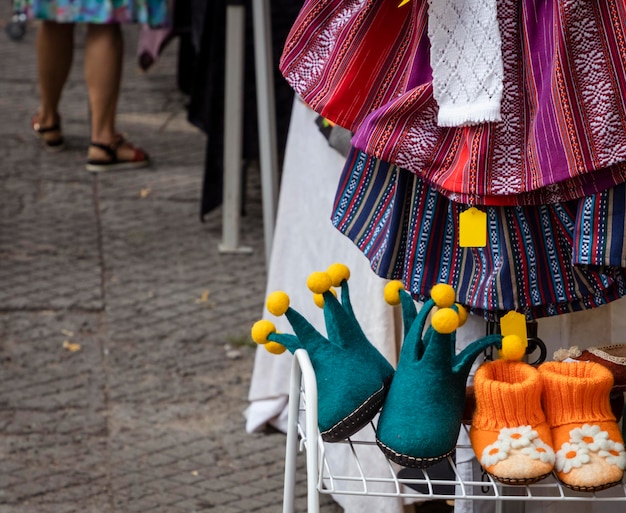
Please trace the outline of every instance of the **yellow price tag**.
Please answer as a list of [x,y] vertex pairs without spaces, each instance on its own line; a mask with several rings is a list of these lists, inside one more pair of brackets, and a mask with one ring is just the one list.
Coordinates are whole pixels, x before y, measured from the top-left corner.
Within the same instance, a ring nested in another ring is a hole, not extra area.
[[503,336],[512,335],[518,335],[527,345],[527,325],[525,316],[519,312],[510,311],[500,319],[500,325],[501,333]]
[[524,315],[516,312],[511,311],[501,318],[500,323],[500,331],[503,336],[502,343],[502,348],[499,352],[499,357],[509,360],[521,360],[524,356],[528,347],[527,330],[527,323]]
[[459,221],[459,243],[461,247],[485,247],[487,243],[487,213],[474,207],[472,207],[460,214]]

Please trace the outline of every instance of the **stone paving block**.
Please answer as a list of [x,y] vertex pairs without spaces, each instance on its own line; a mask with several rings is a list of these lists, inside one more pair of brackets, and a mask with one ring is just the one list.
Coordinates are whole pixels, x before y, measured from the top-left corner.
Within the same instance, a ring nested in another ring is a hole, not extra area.
[[[88,139],[85,137],[84,145],[68,135],[67,149],[59,154],[53,156],[45,151],[31,133],[27,131],[25,135],[8,139],[9,143],[3,143],[1,152],[7,156],[2,159],[5,163],[0,169],[0,177],[28,177],[36,179],[71,182],[79,182],[92,185],[93,176],[85,171],[84,164]],[[33,155],[26,158],[26,154]]]
[[[36,109],[37,86],[34,80],[23,79],[25,77],[14,78],[7,76],[3,75],[0,79],[0,108],[7,116],[0,125],[0,134],[16,141],[29,142],[33,142],[36,140],[31,133],[30,121],[32,116]],[[9,141],[3,140],[2,150],[5,150],[5,144]],[[15,102],[16,97],[23,99],[19,102]],[[33,72],[35,72],[33,57]],[[8,66],[4,65],[5,71]]]
[[[203,470],[187,470],[185,471],[181,471],[176,473],[170,477],[172,483],[175,483],[187,485],[201,486],[205,489],[210,489],[210,484],[215,482],[208,479]],[[219,488],[227,488],[232,485],[225,481]]]
[[4,181],[4,187],[0,193],[0,204],[5,197],[19,196],[19,208],[12,217],[0,219],[0,252],[3,264],[0,268],[0,308],[25,309],[48,309],[79,308],[85,310],[101,310],[103,306],[101,294],[101,273],[98,245],[97,222],[91,200],[91,188],[77,183],[69,187],[53,182],[40,183],[17,179]]
[[[230,504],[223,504],[215,505],[208,499],[197,499],[196,502],[196,510],[194,510],[198,512],[221,513],[240,513],[245,510],[243,510],[237,506],[237,502],[236,501]],[[279,512],[280,508],[276,511]]]
[[[282,490],[282,480],[257,480],[249,483],[250,471],[258,463],[252,463],[246,460],[244,455],[236,459],[228,458],[224,459],[221,454],[226,452],[223,446],[211,447],[211,443],[198,438],[184,443],[178,442],[170,447],[162,449],[178,456],[182,465],[187,464],[186,473],[171,475],[158,475],[159,469],[154,468],[144,470],[154,476],[154,480],[148,485],[153,486],[158,483],[158,488],[169,492],[174,487],[178,495],[186,494],[190,497],[209,497],[212,504],[236,502],[239,511],[247,511],[246,507],[241,507],[241,498],[256,494],[259,488],[261,492],[267,493],[267,486],[270,482],[278,491]],[[205,479],[183,485],[179,482],[180,476],[192,475],[196,472]],[[204,449],[204,454],[214,455],[210,462],[199,461],[198,456]],[[128,471],[128,465],[140,458],[134,454],[130,461],[125,461],[125,467]],[[233,496],[232,490],[236,490],[241,487],[246,487],[246,492],[236,492]],[[224,428],[219,426],[216,431],[221,432]],[[169,463],[168,468],[172,469],[175,465]],[[200,462],[206,466],[196,465]],[[130,473],[136,476],[136,471]]]
[[0,504],[0,513],[115,513],[113,508],[109,503],[109,498],[105,495],[80,501],[80,503],[64,504],[33,504],[25,503],[17,506],[13,505],[7,506]]
[[[191,203],[191,207],[195,210],[199,221],[199,204],[202,176],[202,162],[204,151],[204,137],[196,144],[198,148],[187,149],[186,145],[181,145],[181,138],[189,139],[189,134],[176,134],[171,143],[172,147],[164,146],[162,142],[155,137],[142,138],[141,143],[149,154],[154,164],[149,168],[126,174],[113,174],[98,176],[100,196],[105,199],[118,200],[124,199],[131,200],[138,200],[153,207],[155,202],[166,200]],[[189,164],[190,152],[192,161],[198,164]]]
[[276,498],[273,494],[269,493],[263,493],[257,495],[253,497],[245,497],[240,499],[237,503],[237,507],[241,508],[241,511],[254,511],[262,507],[267,506],[271,504],[275,504]]
[[[0,314],[0,359],[2,371],[0,375],[0,416],[3,422],[3,433],[37,432],[80,433],[97,434],[102,432],[106,426],[104,379],[101,371],[102,359],[100,343],[94,331],[97,325],[92,316],[62,313]],[[74,353],[64,347],[64,343],[76,344]]]
[[102,464],[107,442],[101,437],[84,437],[81,442],[59,435],[33,436],[20,435],[19,445],[10,443],[19,435],[12,436],[2,435],[0,439],[0,451],[3,455],[3,460],[14,463],[10,471],[12,479],[11,486],[3,489],[3,503],[21,503],[26,501],[47,502],[69,502],[77,497],[87,497],[100,494],[107,484],[106,467]]
[[[33,30],[27,31],[24,38],[19,42],[7,42],[4,32],[3,35],[3,64],[2,82],[11,83],[22,82],[27,77],[34,77],[36,72],[36,54],[34,50],[35,38],[35,34]],[[19,98],[23,96],[27,98],[25,95],[14,95],[9,98]],[[28,51],[24,51],[24,46],[28,46]],[[4,27],[4,23],[0,26]]]
[[[219,314],[220,309],[228,309],[234,292],[232,285],[223,290],[218,283],[213,283],[210,277],[225,273],[234,273],[246,282],[246,274],[262,272],[258,264],[251,266],[250,259],[245,256],[224,256],[218,270],[214,262],[208,266],[205,252],[206,236],[196,218],[197,213],[195,206],[173,202],[162,202],[159,206],[160,213],[155,215],[152,209],[142,214],[141,201],[128,202],[103,202],[103,213],[105,228],[103,235],[104,254],[108,263],[107,272],[110,277],[105,283],[107,296],[111,298],[112,336],[116,338],[133,338],[143,326],[149,326],[157,333],[169,336],[176,332],[168,322],[174,321],[188,329],[197,325],[202,319],[197,313]],[[124,299],[124,307],[118,311],[116,299],[121,295]],[[151,284],[152,297],[147,297],[148,293],[144,288],[146,283]],[[139,272],[143,279],[138,283],[133,281]],[[209,295],[202,302],[202,294],[205,289]],[[250,294],[250,290],[241,290],[241,296]],[[257,299],[258,312],[261,308],[262,300]],[[211,325],[198,327],[210,331]],[[220,298],[230,298],[227,302],[220,302]]]
[[[230,374],[230,366],[226,371],[219,367],[219,355],[210,356],[210,364],[194,368],[186,364],[193,363],[194,352],[190,355],[173,348],[170,353],[171,358],[164,360],[162,364],[153,361],[151,345],[146,343],[147,350],[131,356],[127,350],[112,350],[110,354],[120,354],[120,359],[128,358],[126,364],[120,366],[120,373],[112,375],[109,382],[112,412],[116,414],[119,402],[121,408],[128,408],[122,404],[138,408],[128,419],[138,421],[137,413],[150,420],[160,419],[165,425],[170,422],[182,424],[182,419],[187,423],[186,430],[201,429],[193,427],[212,411],[210,403],[220,397],[223,387],[229,385],[224,381],[218,386],[217,377],[210,379],[206,376],[207,372],[215,371],[216,377]],[[232,369],[241,369],[241,363],[235,360]],[[167,403],[176,403],[176,407],[169,407]],[[217,414],[215,407],[211,413]],[[160,355],[169,353],[164,351]]]

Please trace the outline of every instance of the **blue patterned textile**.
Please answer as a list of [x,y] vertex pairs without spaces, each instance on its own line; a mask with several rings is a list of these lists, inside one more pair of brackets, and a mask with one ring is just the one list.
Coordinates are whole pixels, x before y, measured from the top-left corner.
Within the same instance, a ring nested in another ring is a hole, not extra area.
[[458,242],[459,216],[469,206],[451,201],[410,172],[353,149],[348,158],[338,185],[332,218],[333,225],[356,244],[370,261],[372,269],[382,277],[402,280],[415,299],[426,300],[433,285],[440,282],[450,284],[457,292],[457,300],[474,312],[492,321],[510,310],[520,311],[530,319],[593,308],[626,295],[626,186],[622,185],[581,199],[541,206],[481,207],[487,214],[488,234],[486,247],[461,247]]

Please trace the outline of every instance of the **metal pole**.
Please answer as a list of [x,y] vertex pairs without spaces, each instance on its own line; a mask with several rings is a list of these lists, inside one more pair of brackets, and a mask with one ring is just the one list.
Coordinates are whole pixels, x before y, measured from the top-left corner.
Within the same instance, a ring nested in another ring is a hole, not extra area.
[[260,152],[260,167],[262,186],[264,231],[265,239],[266,265],[269,265],[273,236],[278,192],[276,128],[276,121],[272,55],[271,46],[271,21],[269,0],[253,0],[253,17],[256,81],[258,125]]
[[242,1],[232,0],[227,3],[226,14],[226,42],[225,57],[226,61],[225,78],[224,135],[224,166],[222,241],[219,245],[219,252],[252,252],[250,247],[241,247],[239,243],[242,194],[241,188],[242,170],[243,85],[244,77],[245,33],[245,6]]
[[286,437],[285,470],[283,504],[283,513],[295,513],[295,508],[296,463],[298,448],[298,428],[300,400],[300,385],[302,376],[302,372],[300,368],[298,358],[293,358],[292,362],[288,408],[288,423]]

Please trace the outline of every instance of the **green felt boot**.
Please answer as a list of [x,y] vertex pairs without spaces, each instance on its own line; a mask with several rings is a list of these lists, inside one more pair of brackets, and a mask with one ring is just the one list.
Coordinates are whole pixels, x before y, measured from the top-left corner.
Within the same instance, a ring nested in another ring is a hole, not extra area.
[[[398,281],[387,284],[386,297],[388,302],[402,305],[404,328],[404,340],[397,368],[380,416],[377,429],[377,442],[382,451],[393,461],[403,466],[420,468],[429,466],[451,454],[455,447],[461,425],[465,400],[466,382],[474,359],[488,346],[501,347],[502,335],[491,335],[474,342],[459,354],[455,355],[455,334],[457,327],[465,322],[467,314],[462,306],[454,304],[455,293],[451,286],[442,284],[436,285],[431,292],[431,299],[425,302],[418,315],[414,301]],[[435,306],[440,307],[432,316],[431,326],[424,331],[428,315]]]
[[[267,302],[268,311],[275,315],[286,315],[296,335],[277,333],[273,324],[266,320],[259,321],[253,326],[252,337],[257,343],[261,343],[271,352],[280,352],[286,349],[292,353],[301,348],[307,349],[316,376],[318,391],[318,423],[322,438],[329,442],[342,440],[358,431],[378,413],[387,393],[394,371],[393,367],[365,336],[354,314],[350,301],[348,286],[349,270],[344,264],[334,264],[325,272],[312,273],[306,283],[316,295],[315,301],[319,306],[323,305],[327,337],[322,336],[302,315],[289,306],[289,296],[280,290],[269,295]],[[341,303],[335,296],[331,287],[341,287]]]

